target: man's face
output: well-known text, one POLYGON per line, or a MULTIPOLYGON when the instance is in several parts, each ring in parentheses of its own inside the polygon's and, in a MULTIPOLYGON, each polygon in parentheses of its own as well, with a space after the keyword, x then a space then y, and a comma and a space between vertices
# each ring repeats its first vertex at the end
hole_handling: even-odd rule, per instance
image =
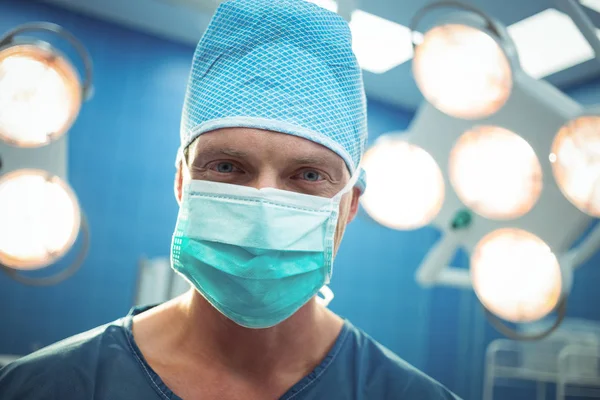
MULTIPOLYGON (((257 188, 273 188, 311 195, 331 198, 343 189, 350 177, 346 165, 341 157, 327 148, 306 139, 291 135, 250 128, 226 128, 200 135, 188 149, 187 168, 180 166, 175 184, 176 199, 181 202, 182 186, 187 179, 204 180, 247 186, 257 188)), ((342 237, 347 223, 353 219, 358 209, 359 191, 355 189, 343 196, 340 206, 340 213, 335 240, 336 252, 342 237)))

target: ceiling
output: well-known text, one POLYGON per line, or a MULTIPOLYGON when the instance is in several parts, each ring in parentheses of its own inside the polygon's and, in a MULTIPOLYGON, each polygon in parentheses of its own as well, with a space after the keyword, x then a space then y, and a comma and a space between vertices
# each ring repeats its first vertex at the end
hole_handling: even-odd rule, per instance
MULTIPOLYGON (((162 37, 192 45, 196 44, 209 21, 212 12, 220 1, 216 0, 44 0, 50 3, 162 37)), ((365 71, 364 76, 367 93, 370 97, 407 109, 416 109, 422 98, 412 78, 410 62, 406 62, 383 74, 376 74, 365 71)), ((551 7, 556 7, 553 0, 466 0, 471 4, 478 7, 507 26, 551 7)), ((411 18, 426 2, 422 0, 339 0, 341 12, 349 7, 356 6, 362 10, 407 26, 411 18)), ((595 60, 591 60, 547 77, 548 81, 562 88, 577 84, 600 75, 600 64, 595 60)), ((600 28, 600 14, 588 10, 588 14, 595 24, 600 28)))

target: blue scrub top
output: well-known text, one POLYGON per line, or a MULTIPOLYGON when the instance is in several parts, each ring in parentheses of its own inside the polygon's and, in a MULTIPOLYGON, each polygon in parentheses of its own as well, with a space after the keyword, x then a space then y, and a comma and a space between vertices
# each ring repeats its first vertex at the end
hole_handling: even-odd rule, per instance
MULTIPOLYGON (((85 399, 104 400, 179 400, 147 363, 134 340, 132 332, 132 317, 149 308, 133 308, 127 316, 114 322, 62 341, 31 354, 0 369, 0 400, 81 400, 85 399)), ((361 399, 370 400, 402 399, 415 400, 460 400, 441 385, 413 367, 346 321, 333 347, 323 361, 309 374, 291 388, 280 400, 311 400, 316 399, 339 400, 361 399)))

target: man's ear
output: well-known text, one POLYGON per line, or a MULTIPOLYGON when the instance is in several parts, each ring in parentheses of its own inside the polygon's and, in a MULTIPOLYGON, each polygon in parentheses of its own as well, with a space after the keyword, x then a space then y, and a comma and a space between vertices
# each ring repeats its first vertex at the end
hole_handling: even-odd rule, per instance
POLYGON ((360 189, 354 187, 352 193, 352 197, 350 206, 350 210, 348 216, 347 223, 350 223, 356 216, 358 212, 359 206, 359 201, 361 193, 360 189))
POLYGON ((174 192, 176 200, 179 205, 181 205, 182 193, 183 180, 182 161, 178 162, 178 167, 175 175, 174 188, 174 192))

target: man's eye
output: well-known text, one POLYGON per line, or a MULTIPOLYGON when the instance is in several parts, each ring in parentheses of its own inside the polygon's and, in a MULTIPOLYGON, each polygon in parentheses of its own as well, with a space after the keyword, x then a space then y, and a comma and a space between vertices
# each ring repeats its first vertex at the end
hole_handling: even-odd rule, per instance
POLYGON ((312 170, 306 170, 308 171, 303 171, 301 174, 302 179, 306 180, 307 181, 315 182, 323 179, 320 173, 316 171, 312 170))
POLYGON ((212 169, 220 173, 222 173, 226 174, 235 172, 239 171, 239 167, 238 169, 233 163, 229 162, 219 162, 213 165, 212 165, 210 169, 212 169))

